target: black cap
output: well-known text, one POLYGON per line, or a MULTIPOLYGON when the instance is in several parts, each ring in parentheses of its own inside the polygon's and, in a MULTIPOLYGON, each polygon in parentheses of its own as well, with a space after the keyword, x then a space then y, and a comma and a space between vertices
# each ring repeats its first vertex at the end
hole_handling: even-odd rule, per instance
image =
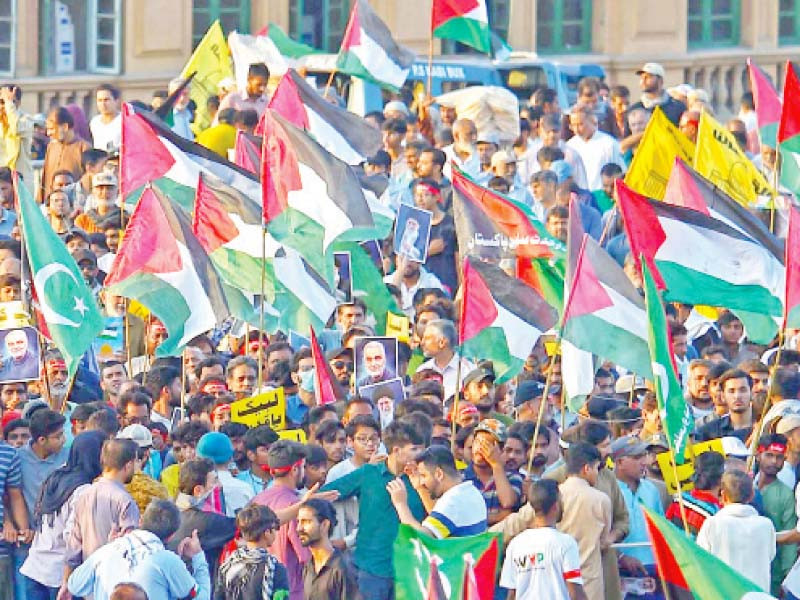
POLYGON ((97 265, 97 258, 95 254, 90 250, 86 249, 81 249, 83 250, 78 250, 73 253, 72 256, 76 263, 77 264, 83 261, 87 260, 91 262, 95 265, 97 265))
POLYGON ((371 165, 389 167, 391 166, 391 156, 384 150, 378 150, 375 155, 367 159, 367 163, 371 165))
POLYGON ((339 347, 330 350, 325 353, 325 359, 329 361, 345 355, 352 359, 353 359, 353 351, 351 348, 343 347, 339 347))
POLYGON ((465 389, 467 385, 475 381, 482 381, 485 379, 490 379, 493 383, 495 379, 495 375, 491 370, 484 368, 476 368, 471 371, 463 380, 463 386, 465 389))
POLYGON ((514 403, 515 407, 533 399, 539 398, 543 395, 545 387, 541 382, 534 380, 525 380, 518 385, 515 396, 514 403))

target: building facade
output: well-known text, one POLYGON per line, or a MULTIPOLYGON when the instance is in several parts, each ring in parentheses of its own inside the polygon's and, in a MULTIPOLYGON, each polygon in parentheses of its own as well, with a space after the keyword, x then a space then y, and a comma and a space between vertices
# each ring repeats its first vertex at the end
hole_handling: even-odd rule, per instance
MULTIPOLYGON (((0 78, 18 83, 24 91, 23 105, 28 111, 41 112, 54 105, 75 102, 94 112, 93 87, 108 80, 122 88, 125 99, 147 99, 178 73, 211 22, 219 18, 225 31, 255 32, 271 21, 283 27, 294 38, 329 51, 336 51, 346 27, 350 0, 0 0, 0 78)), ((685 82, 710 91, 713 106, 723 115, 738 110, 738 100, 748 83, 744 61, 749 55, 777 81, 782 81, 784 61, 800 56, 800 0, 487 0, 493 29, 516 50, 532 50, 543 56, 603 64, 612 82, 626 84, 637 94, 636 67, 649 60, 661 61, 667 71, 667 86, 685 82)), ((369 0, 400 42, 423 54, 428 50, 430 0, 369 0)), ((436 53, 461 50, 435 41, 436 53)))

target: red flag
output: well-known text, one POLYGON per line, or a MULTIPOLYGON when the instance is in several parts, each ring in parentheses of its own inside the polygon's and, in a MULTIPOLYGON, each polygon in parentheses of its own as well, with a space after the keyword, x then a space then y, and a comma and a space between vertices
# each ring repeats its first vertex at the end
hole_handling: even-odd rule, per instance
POLYGON ((658 250, 666 240, 666 235, 655 212, 645 197, 629 188, 622 180, 618 179, 615 183, 616 187, 618 204, 623 216, 625 228, 629 241, 631 253, 635 256, 644 256, 659 289, 665 289, 665 284, 655 264, 655 256, 658 250))
POLYGON ((785 245, 786 284, 784 315, 784 327, 800 327, 800 281, 800 260, 797 254, 800 243, 800 213, 796 207, 791 205, 790 209, 788 233, 785 245))
POLYGON ((176 163, 174 158, 142 116, 135 114, 131 106, 125 102, 122 109, 122 115, 120 157, 120 190, 123 200, 131 193, 149 181, 162 177, 176 163))
POLYGON ((787 60, 784 88, 784 102, 778 132, 777 141, 780 143, 799 134, 800 134, 800 83, 791 61, 787 60))
POLYGON ((344 399, 344 395, 340 387, 334 377, 329 364, 322 352, 317 339, 313 326, 310 329, 310 337, 312 356, 314 363, 315 371, 314 388, 316 400, 318 405, 330 404, 340 400, 344 399))
POLYGON ((459 345, 474 337, 493 323, 499 315, 490 290, 479 274, 475 272, 471 265, 471 259, 465 256, 463 271, 463 280, 462 311, 459 326, 459 345))
POLYGON ((234 163, 244 169, 254 174, 259 174, 261 159, 261 140, 242 131, 237 131, 234 153, 234 163))

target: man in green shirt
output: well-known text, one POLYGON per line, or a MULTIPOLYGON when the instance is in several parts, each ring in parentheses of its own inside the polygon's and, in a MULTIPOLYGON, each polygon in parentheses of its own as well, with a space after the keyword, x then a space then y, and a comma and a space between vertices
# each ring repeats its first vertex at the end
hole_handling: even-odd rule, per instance
MULTIPOLYGON (((772 522, 776 531, 794 530, 797 524, 794 492, 778 479, 777 475, 783 467, 785 459, 787 442, 786 437, 780 434, 769 434, 761 437, 758 444, 757 453, 759 471, 755 478, 755 482, 761 495, 765 514, 772 522)), ((797 556, 797 546, 793 544, 781 544, 778 549, 776 556, 772 563, 771 574, 771 591, 773 595, 779 595, 782 581, 792 567, 797 556)))
POLYGON ((422 521, 426 514, 423 502, 404 471, 407 465, 415 465, 415 459, 423 449, 424 440, 421 434, 407 423, 394 421, 383 430, 383 442, 387 452, 385 463, 363 465, 354 471, 324 486, 321 491, 337 490, 340 494, 340 499, 356 496, 359 502, 359 527, 356 537, 353 561, 357 569, 358 586, 364 600, 389 600, 394 597, 393 542, 397 535, 400 521, 386 486, 391 481, 399 477, 407 487, 409 508, 416 519, 422 521))

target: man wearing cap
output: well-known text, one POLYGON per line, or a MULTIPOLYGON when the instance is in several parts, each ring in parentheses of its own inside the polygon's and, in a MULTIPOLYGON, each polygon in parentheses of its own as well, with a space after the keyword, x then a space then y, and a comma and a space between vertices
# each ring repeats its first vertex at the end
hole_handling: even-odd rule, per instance
MULTIPOLYGON (((657 487, 645 477, 648 445, 635 435, 627 435, 614 441, 611 446, 611 455, 615 465, 614 471, 630 517, 630 528, 627 536, 623 539, 623 543, 640 543, 649 541, 643 512, 639 508, 640 504, 662 516, 665 512, 657 487)), ((632 577, 648 577, 657 582, 656 563, 652 550, 648 547, 633 547, 622 550, 619 557, 620 575, 632 577)), ((645 595, 645 598, 660 598, 661 594, 645 595)))
POLYGON ((238 511, 246 505, 254 496, 252 488, 246 483, 233 477, 229 469, 234 452, 233 444, 227 435, 216 431, 204 434, 200 439, 196 448, 196 456, 210 460, 214 463, 224 502, 225 514, 230 517, 234 517, 238 511))
POLYGON ((792 490, 795 490, 798 482, 800 482, 800 415, 794 414, 788 414, 779 420, 776 427, 775 432, 784 436, 787 441, 787 449, 783 466, 777 477, 792 490))
POLYGON ((668 119, 677 126, 682 113, 686 110, 686 105, 670 96, 664 89, 665 72, 663 66, 654 62, 649 62, 635 72, 639 77, 639 84, 642 91, 641 100, 630 107, 627 112, 640 108, 652 113, 656 106, 660 107, 668 119))
POLYGON ((590 108, 575 106, 570 113, 570 126, 575 134, 566 144, 580 155, 586 171, 588 188, 591 192, 602 188, 601 170, 605 164, 614 163, 625 171, 626 167, 620 149, 619 142, 607 134, 599 130, 597 124, 597 117, 590 108))
POLYGON ((487 508, 489 525, 493 525, 519 508, 522 495, 523 478, 520 473, 506 471, 501 449, 507 438, 507 430, 505 425, 496 419, 483 419, 475 429, 472 447, 472 460, 464 472, 464 480, 471 481, 482 494, 487 508))
MULTIPOLYGON (((267 453, 267 464, 273 479, 273 485, 253 498, 254 503, 265 505, 275 511, 297 504, 301 498, 297 490, 304 486, 305 474, 304 469, 308 451, 304 445, 288 440, 279 440, 271 445, 267 453)), ((309 560, 310 556, 308 549, 303 546, 297 532, 297 521, 292 519, 282 525, 270 550, 286 568, 289 580, 291 600, 303 600, 303 582, 302 578, 303 564, 309 560)))
POLYGON ((92 195, 96 202, 96 208, 87 211, 75 218, 75 225, 88 233, 95 233, 103 231, 100 226, 102 222, 116 219, 118 223, 122 220, 121 209, 115 205, 117 198, 117 177, 112 174, 104 171, 96 174, 92 177, 92 195))
MULTIPOLYGON (((761 495, 764 513, 772 522, 776 531, 795 530, 798 521, 795 509, 795 496, 792 489, 777 478, 784 465, 787 449, 787 437, 777 433, 763 435, 759 440, 757 448, 758 472, 753 481, 761 495)), ((793 544, 784 544, 779 547, 771 569, 771 590, 774 595, 779 596, 781 583, 792 567, 797 557, 797 546, 793 544)))
POLYGON ((152 447, 152 434, 148 428, 140 424, 132 424, 121 430, 117 435, 117 439, 128 439, 136 442, 138 449, 136 456, 133 477, 125 486, 128 492, 134 499, 141 513, 143 514, 153 499, 170 499, 167 489, 164 485, 143 472, 143 468, 148 464, 152 447))
POLYGON ((343 390, 349 390, 351 377, 354 365, 353 360, 353 352, 349 349, 340 347, 329 350, 325 355, 326 359, 337 382, 343 390))
POLYGON ((472 177, 477 177, 482 170, 475 146, 477 135, 477 128, 472 120, 464 118, 454 122, 452 129, 453 143, 442 148, 448 160, 443 171, 445 177, 452 180, 452 165, 456 166, 472 177))
POLYGON ((518 174, 517 163, 518 159, 513 153, 505 150, 501 150, 496 152, 492 155, 490 165, 492 176, 503 178, 509 184, 509 189, 508 196, 517 201, 529 206, 533 204, 533 198, 526 185, 524 185, 518 174))
POLYGON ((100 272, 98 268, 96 255, 90 250, 79 250, 71 254, 80 270, 86 283, 88 288, 92 291, 93 295, 97 298, 102 287, 102 285, 98 278, 100 272))
POLYGON ((501 414, 495 411, 494 387, 495 375, 493 371, 484 367, 473 369, 463 380, 463 399, 472 404, 478 409, 481 419, 497 419, 507 426, 512 425, 514 421, 506 415, 501 414))

